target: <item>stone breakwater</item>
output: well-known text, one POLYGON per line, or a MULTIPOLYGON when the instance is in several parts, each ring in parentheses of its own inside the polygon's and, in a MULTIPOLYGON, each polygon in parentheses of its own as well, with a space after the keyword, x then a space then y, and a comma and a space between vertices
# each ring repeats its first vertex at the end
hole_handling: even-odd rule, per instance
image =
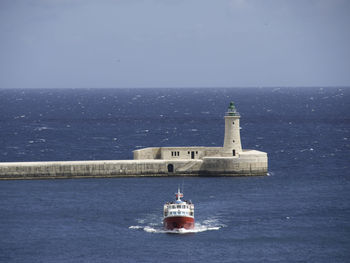
POLYGON ((42 162, 16 162, 0 163, 0 179, 51 179, 65 178, 118 177, 147 177, 190 176, 242 176, 267 175, 267 155, 263 153, 254 155, 250 154, 244 155, 239 158, 229 157, 224 158, 210 157, 204 157, 203 159, 189 160, 127 160, 85 161, 64 161, 42 162))
POLYGON ((255 150, 248 150, 242 149, 240 135, 240 115, 237 111, 232 101, 225 116, 225 134, 223 147, 154 147, 139 149, 134 151, 134 160, 86 161, 37 162, 5 163, 0 163, 0 179, 67 178, 100 177, 130 177, 153 176, 242 176, 267 175, 267 170, 268 164, 267 153, 255 150))

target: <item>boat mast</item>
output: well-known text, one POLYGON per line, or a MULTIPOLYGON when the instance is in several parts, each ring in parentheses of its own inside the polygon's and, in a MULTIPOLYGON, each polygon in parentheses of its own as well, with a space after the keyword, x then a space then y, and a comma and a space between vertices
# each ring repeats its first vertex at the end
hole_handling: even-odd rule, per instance
POLYGON ((176 196, 177 201, 181 201, 181 199, 183 196, 184 195, 180 192, 180 188, 178 186, 178 192, 175 194, 176 196))

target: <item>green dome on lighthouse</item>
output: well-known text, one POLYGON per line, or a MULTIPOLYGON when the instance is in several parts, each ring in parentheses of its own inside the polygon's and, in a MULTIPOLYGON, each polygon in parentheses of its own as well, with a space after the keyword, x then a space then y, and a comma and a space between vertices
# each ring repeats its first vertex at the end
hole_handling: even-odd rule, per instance
POLYGON ((227 115, 230 116, 239 116, 239 113, 237 111, 233 101, 231 101, 228 108, 227 115))

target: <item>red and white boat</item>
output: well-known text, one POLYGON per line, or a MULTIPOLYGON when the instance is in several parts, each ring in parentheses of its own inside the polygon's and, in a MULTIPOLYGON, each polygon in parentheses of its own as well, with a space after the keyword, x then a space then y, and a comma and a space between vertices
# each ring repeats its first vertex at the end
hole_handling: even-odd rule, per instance
POLYGON ((181 200, 183 197, 183 193, 180 192, 179 188, 178 191, 175 195, 176 195, 176 200, 172 202, 167 202, 164 206, 164 220, 163 218, 164 228, 167 230, 191 229, 193 229, 195 224, 194 215, 194 205, 191 201, 181 200))

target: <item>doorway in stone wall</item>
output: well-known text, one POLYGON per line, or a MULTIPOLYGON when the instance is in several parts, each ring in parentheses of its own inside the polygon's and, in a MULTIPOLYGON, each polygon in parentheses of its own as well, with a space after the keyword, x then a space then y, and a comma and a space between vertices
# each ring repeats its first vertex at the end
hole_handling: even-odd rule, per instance
POLYGON ((191 159, 194 159, 195 157, 195 152, 193 151, 191 151, 191 159))
POLYGON ((173 173, 174 172, 174 168, 173 164, 168 164, 167 168, 169 173, 173 173))

